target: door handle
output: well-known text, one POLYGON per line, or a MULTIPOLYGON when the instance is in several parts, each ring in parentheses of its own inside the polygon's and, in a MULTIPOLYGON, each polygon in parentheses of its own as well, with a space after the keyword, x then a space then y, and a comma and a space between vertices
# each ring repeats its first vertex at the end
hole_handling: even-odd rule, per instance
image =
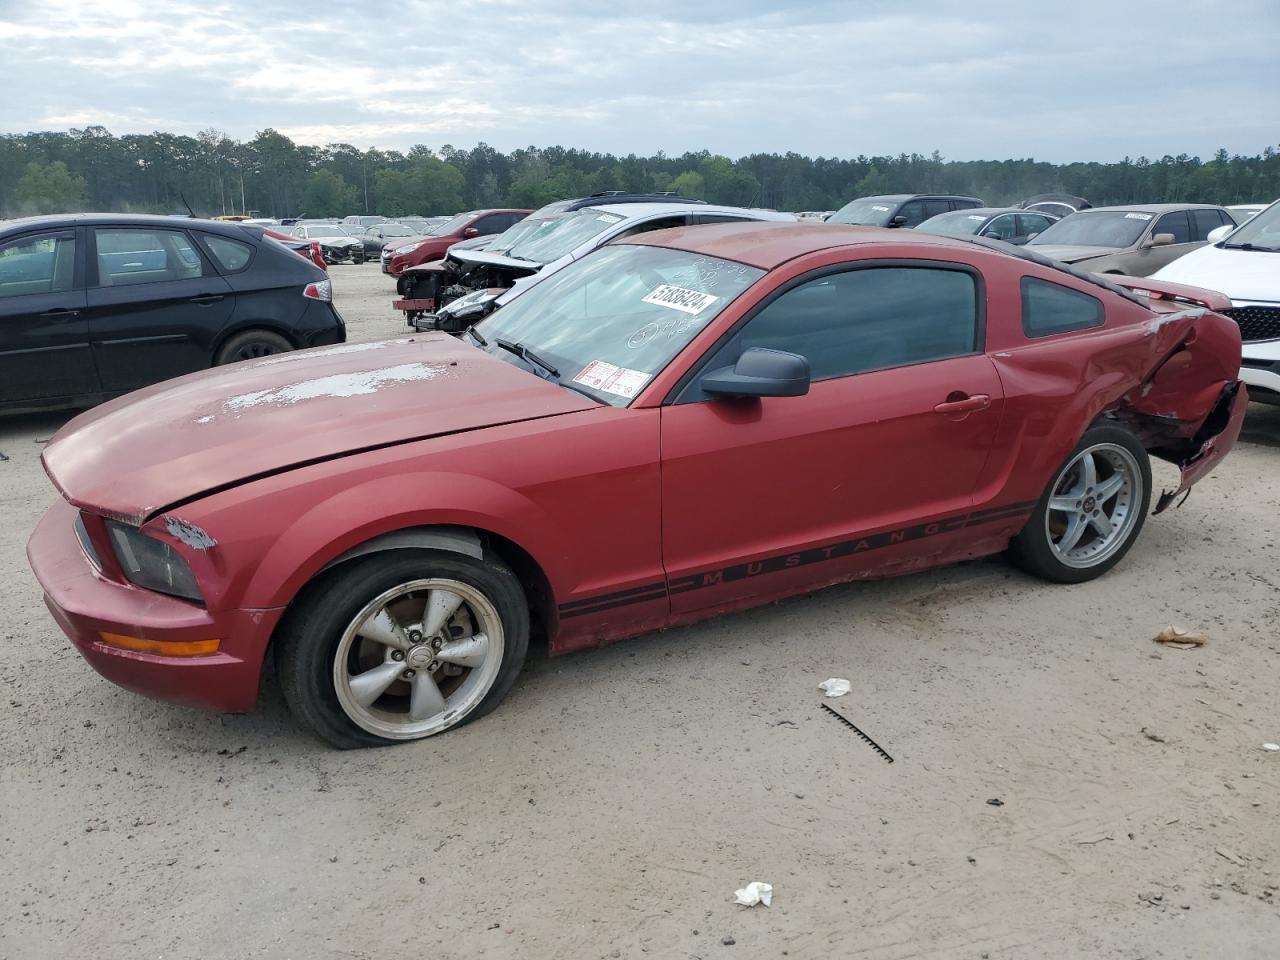
POLYGON ((948 395, 948 400, 938 404, 934 407, 935 412, 943 414, 955 414, 966 413, 984 409, 990 406, 990 396, 985 394, 967 395, 958 390, 948 395))
POLYGON ((39 314, 41 318, 54 320, 75 318, 80 314, 80 310, 76 309, 60 308, 55 308, 39 314))
POLYGON ((225 295, 210 294, 206 294, 191 298, 189 302, 201 305, 210 305, 222 301, 225 295))

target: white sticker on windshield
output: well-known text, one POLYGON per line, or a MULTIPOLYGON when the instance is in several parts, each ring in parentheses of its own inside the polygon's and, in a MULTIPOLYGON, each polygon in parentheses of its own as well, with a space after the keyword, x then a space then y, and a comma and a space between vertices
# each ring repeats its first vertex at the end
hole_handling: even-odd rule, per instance
POLYGON ((881 212, 886 212, 892 209, 888 206, 880 205, 873 205, 872 208, 873 210, 881 212))
POLYGON ((984 221, 985 217, 978 215, 970 215, 966 218, 973 221, 984 221))
POLYGON ((594 389, 623 397, 629 399, 634 398, 651 378, 649 374, 637 370, 621 367, 599 360, 594 360, 589 363, 574 377, 574 381, 594 389))
POLYGON ((642 302, 668 307, 693 315, 698 314, 717 301, 720 297, 689 289, 662 283, 642 299, 642 302))
POLYGON ((1125 219, 1132 219, 1144 221, 1150 221, 1154 215, 1133 212, 1125 213, 1125 219))
POLYGON ((597 221, 609 224, 616 223, 623 219, 622 216, 603 213, 596 217, 597 221))

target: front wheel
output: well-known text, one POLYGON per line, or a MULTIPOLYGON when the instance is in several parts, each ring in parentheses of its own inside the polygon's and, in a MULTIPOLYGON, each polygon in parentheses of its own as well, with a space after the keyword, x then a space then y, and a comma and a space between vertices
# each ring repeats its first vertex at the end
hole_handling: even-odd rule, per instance
POLYGON ((526 657, 530 615, 521 585, 513 572, 502 562, 428 550, 400 550, 376 554, 342 565, 311 586, 282 627, 275 653, 284 697, 293 714, 335 747, 350 748, 416 740, 451 729, 491 711, 512 687, 526 657))
POLYGON ((1096 578, 1117 564, 1137 539, 1148 511, 1151 489, 1151 473, 1148 455, 1131 433, 1117 426, 1102 425, 1091 428, 1051 481, 1026 526, 1010 544, 1010 556, 1022 569, 1052 582, 1079 583, 1096 578))

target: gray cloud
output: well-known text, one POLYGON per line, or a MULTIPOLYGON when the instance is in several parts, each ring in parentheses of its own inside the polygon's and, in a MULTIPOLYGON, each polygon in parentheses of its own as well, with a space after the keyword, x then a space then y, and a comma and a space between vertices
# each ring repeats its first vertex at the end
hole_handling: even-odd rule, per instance
POLYGON ((1212 6, 1188 0, 1073 3, 1069 16, 1036 2, 801 2, 785 10, 754 0, 706 0, 694 8, 672 1, 598 3, 404 0, 386 5, 298 4, 267 0, 44 0, 17 10, 0 0, 0 75, 6 95, 0 130, 11 132, 102 124, 118 134, 161 130, 190 133, 212 126, 242 139, 269 125, 306 144, 342 141, 387 148, 486 141, 500 149, 555 143, 620 153, 709 149, 734 156, 761 150, 832 156, 940 150, 950 158, 1117 159, 1123 155, 1257 151, 1276 140, 1275 86, 1280 10, 1273 0, 1249 0, 1212 6))

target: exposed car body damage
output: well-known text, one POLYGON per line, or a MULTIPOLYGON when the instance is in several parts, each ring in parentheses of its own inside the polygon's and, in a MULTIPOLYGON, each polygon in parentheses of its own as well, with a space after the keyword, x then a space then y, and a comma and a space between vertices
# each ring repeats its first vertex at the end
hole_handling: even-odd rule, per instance
MULTIPOLYGON (((647 233, 600 249, 483 321, 477 332, 513 322, 597 260, 666 251, 717 261, 717 275, 751 275, 738 295, 711 296, 717 311, 665 364, 647 371, 624 403, 582 394, 584 360, 555 377, 537 374, 494 334, 474 343, 438 333, 251 361, 162 384, 69 422, 45 449, 45 466, 64 497, 41 522, 27 550, 59 623, 97 669, 134 689, 224 709, 244 709, 256 696, 259 666, 275 625, 319 573, 369 550, 417 544, 495 556, 517 571, 554 654, 605 643, 849 580, 883 577, 1002 551, 1021 530, 1088 429, 1107 420, 1126 425, 1152 453, 1180 465, 1184 490, 1219 463, 1235 442, 1246 399, 1237 379, 1240 334, 1206 292, 1142 282, 1146 296, 1000 245, 860 227, 723 223, 647 233), (804 395, 689 399, 686 391, 762 309, 788 289, 839 270, 940 268, 973 277, 974 335, 946 359, 884 366, 814 381, 804 395), (200 584, 203 607, 158 594, 147 601, 86 563, 73 528, 78 512, 98 553, 108 552, 102 518, 127 521, 182 554, 200 584), (142 672, 96 646, 95 629, 140 636, 225 637, 215 672, 203 678, 188 662, 180 685, 160 662, 142 672), (1021 281, 1029 278, 1085 295, 1106 307, 1097 325, 1035 337, 1024 328, 1021 281), (197 550, 171 529, 165 520, 177 517, 217 543, 197 550), (956 410, 956 392, 977 403, 956 410)), ((627 327, 602 347, 624 356, 658 310, 688 317, 645 288, 628 302, 627 327)))

